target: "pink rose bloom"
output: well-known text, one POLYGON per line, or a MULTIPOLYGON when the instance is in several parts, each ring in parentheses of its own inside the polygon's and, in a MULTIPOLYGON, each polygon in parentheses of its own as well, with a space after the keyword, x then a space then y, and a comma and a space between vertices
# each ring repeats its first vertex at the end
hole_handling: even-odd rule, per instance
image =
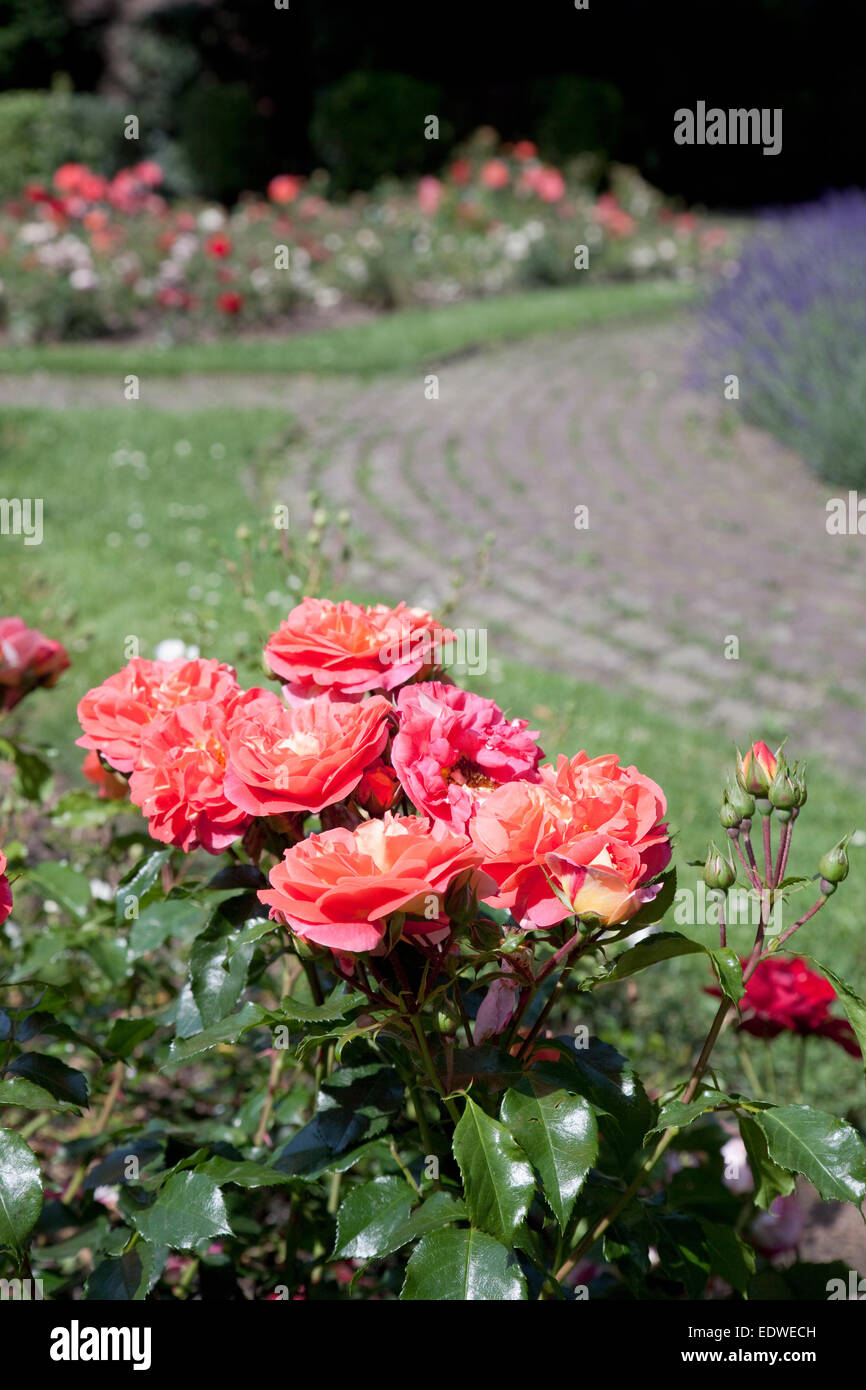
POLYGON ((62 644, 45 637, 38 629, 29 629, 19 617, 0 618, 0 710, 9 711, 36 686, 54 686, 61 673, 70 666, 69 658, 62 644))
POLYGON ((534 741, 538 731, 529 731, 526 719, 508 720, 496 703, 455 686, 432 682, 404 687, 396 704, 401 725, 392 745, 392 763, 415 808, 434 819, 445 821, 455 829, 464 830, 481 802, 500 785, 518 779, 534 779, 543 752, 534 741))
POLYGON ((544 202, 558 202, 563 198, 566 192, 565 180, 559 170, 552 167, 546 167, 527 171, 525 178, 535 192, 544 202))
POLYGON ((799 1244, 805 1227, 805 1213, 796 1195, 776 1197, 768 1211, 761 1211, 755 1217, 749 1229, 752 1242, 763 1254, 770 1256, 777 1255, 796 1248, 799 1244))
POLYGON ((439 179, 433 176, 424 176, 419 180, 418 189, 418 204, 422 213, 429 216, 435 215, 438 210, 441 201, 443 190, 443 186, 439 179))
POLYGON ((7 864, 6 856, 0 850, 0 926, 11 913, 13 903, 11 886, 5 872, 7 864))
POLYGON ((233 668, 215 660, 177 658, 171 662, 133 658, 122 670, 88 692, 79 703, 77 713, 84 735, 76 741, 78 746, 100 752, 111 766, 122 772, 132 772, 139 750, 142 732, 152 720, 184 704, 241 694, 233 668))

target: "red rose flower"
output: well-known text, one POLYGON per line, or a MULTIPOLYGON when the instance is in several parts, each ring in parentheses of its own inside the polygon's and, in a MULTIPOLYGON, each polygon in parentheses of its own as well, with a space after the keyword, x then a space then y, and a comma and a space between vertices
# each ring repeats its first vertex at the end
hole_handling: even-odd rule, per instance
POLYGON ((36 686, 54 686, 62 672, 70 666, 69 657, 61 644, 44 636, 39 630, 31 629, 18 617, 0 618, 0 710, 9 711, 36 686))
MULTIPOLYGON (((853 1030, 847 1020, 830 1016, 829 1008, 837 997, 834 988, 826 978, 810 968, 803 959, 795 957, 782 958, 771 956, 759 964, 747 983, 741 1006, 740 1030, 761 1038, 772 1039, 787 1031, 803 1036, 820 1036, 829 1038, 853 1056, 862 1056, 853 1030)), ((708 988, 706 992, 718 996, 718 988, 708 988)))

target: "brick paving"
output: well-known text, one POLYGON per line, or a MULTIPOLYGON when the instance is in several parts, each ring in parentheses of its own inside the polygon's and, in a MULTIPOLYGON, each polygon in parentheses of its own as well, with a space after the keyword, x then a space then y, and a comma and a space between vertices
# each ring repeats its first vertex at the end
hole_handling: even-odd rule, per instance
MULTIPOLYGON (((689 321, 674 319, 661 324, 605 327, 466 355, 411 375, 353 378, 211 376, 143 381, 142 403, 170 409, 215 405, 286 408, 301 426, 290 454, 292 496, 315 486, 328 506, 349 508, 360 539, 348 579, 367 594, 441 607, 460 581, 451 625, 488 627, 491 656, 509 656, 603 685, 610 682, 740 739, 757 732, 790 733, 792 750, 822 753, 848 773, 862 765, 866 728, 864 612, 866 537, 827 535, 826 502, 835 490, 815 480, 797 456, 740 421, 738 402, 697 395, 683 384, 693 344, 689 321), (424 382, 432 369, 439 378, 439 400, 425 399, 424 382), (589 529, 574 526, 578 506, 589 508, 589 529)), ((75 407, 120 403, 117 384, 98 379, 44 377, 0 379, 0 403, 75 407)))

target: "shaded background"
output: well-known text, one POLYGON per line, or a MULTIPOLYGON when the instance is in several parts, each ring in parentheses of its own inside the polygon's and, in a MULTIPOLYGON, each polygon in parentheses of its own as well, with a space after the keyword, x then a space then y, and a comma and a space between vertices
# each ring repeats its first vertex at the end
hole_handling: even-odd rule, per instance
MULTIPOLYGON (((57 152, 42 132, 41 155, 53 157, 75 135, 79 152, 86 132, 115 146, 100 163, 121 163, 128 148, 117 134, 115 102, 140 116, 147 153, 158 156, 176 190, 229 200, 246 188, 260 188, 279 169, 302 173, 326 164, 338 189, 369 187, 381 175, 414 173, 439 166, 448 147, 482 124, 493 124, 505 139, 536 138, 545 157, 558 160, 589 151, 634 165, 664 192, 719 208, 744 208, 809 199, 828 189, 860 183, 866 162, 866 129, 861 110, 862 54, 854 33, 855 6, 816 0, 731 0, 722 7, 696 6, 693 0, 592 0, 589 10, 577 12, 568 0, 529 7, 438 3, 435 7, 339 4, 292 0, 288 11, 243 0, 178 4, 152 0, 1 0, 0 90, 71 88, 82 95, 71 130, 55 129, 57 152), (683 148, 673 143, 673 111, 701 100, 711 105, 783 108, 783 149, 777 157, 723 147, 683 148), (440 141, 425 141, 404 116, 415 105, 443 122, 440 141)), ((9 137, 0 114, 0 148, 9 151, 9 137)))

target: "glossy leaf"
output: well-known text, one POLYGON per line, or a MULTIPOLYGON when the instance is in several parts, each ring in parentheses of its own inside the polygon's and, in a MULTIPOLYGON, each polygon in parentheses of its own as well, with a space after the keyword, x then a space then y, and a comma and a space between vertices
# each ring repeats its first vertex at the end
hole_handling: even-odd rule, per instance
POLYGON ((840 976, 813 957, 805 956, 832 984, 854 1032, 863 1054, 863 1064, 866 1069, 866 1001, 840 976))
POLYGON ((146 1041, 156 1030, 156 1024, 152 1019, 140 1018, 138 1019, 116 1019, 113 1023, 106 1042, 107 1050, 118 1057, 127 1058, 141 1042, 146 1041))
POLYGON ((807 1106, 767 1107, 752 1116, 766 1139, 770 1156, 782 1168, 802 1174, 814 1185, 825 1200, 852 1201, 859 1207, 866 1193, 866 1145, 852 1126, 834 1116, 807 1106))
POLYGON ((218 1045, 235 1042, 248 1031, 269 1022, 271 1015, 260 1006, 247 1001, 238 1012, 223 1019, 191 1036, 176 1040, 171 1046, 169 1058, 163 1069, 180 1065, 218 1045))
POLYGON ((67 866, 47 861, 28 874, 29 881, 45 899, 56 901, 64 911, 80 923, 86 920, 91 904, 91 895, 89 881, 86 875, 67 866))
POLYGON ((169 862, 172 852, 172 848, 159 848, 145 855, 128 879, 119 886, 115 901, 115 920, 117 925, 122 925, 129 920, 127 910, 132 898, 139 904, 149 890, 155 885, 164 865, 169 862))
POLYGON ((378 1177, 349 1191, 337 1214, 337 1230, 332 1258, 370 1260, 390 1253, 392 1236, 406 1221, 412 1206, 413 1192, 402 1177, 378 1177))
POLYGON ((70 1067, 65 1063, 50 1055, 31 1052, 20 1054, 6 1069, 7 1075, 18 1075, 45 1089, 58 1100, 77 1106, 86 1107, 88 1102, 88 1083, 83 1073, 70 1067))
POLYGON ((505 1127, 487 1115, 468 1097, 464 1112, 454 1131, 453 1151, 462 1175, 467 1209, 473 1225, 509 1245, 518 1225, 526 1217, 535 1188, 535 1178, 526 1155, 505 1127))
POLYGON ((291 1176, 270 1166, 249 1160, 237 1160, 216 1156, 197 1166, 196 1172, 204 1174, 220 1186, 231 1184, 247 1189, 263 1187, 281 1186, 294 1180, 291 1176))
POLYGON ((590 1037, 587 1047, 578 1047, 573 1040, 559 1040, 569 1044, 568 1050, 558 1062, 540 1062, 533 1069, 533 1075, 548 1084, 583 1096, 589 1100, 599 1114, 599 1127, 604 1138, 611 1145, 620 1161, 624 1162, 642 1146, 646 1132, 653 1126, 656 1116, 655 1108, 648 1098, 641 1082, 628 1061, 612 1047, 598 1039, 590 1037))
POLYGON ((568 1223, 578 1194, 598 1155, 598 1130, 594 1111, 586 1099, 561 1090, 541 1096, 527 1095, 510 1089, 503 1100, 501 1118, 530 1160, 541 1179, 544 1196, 563 1231, 568 1223))
POLYGON ((0 1129, 0 1249, 18 1250, 40 1215, 43 1198, 39 1164, 37 1158, 22 1138, 12 1131, 0 1129))
POLYGON ((526 1299, 526 1285, 518 1264, 506 1248, 486 1233, 470 1228, 458 1230, 441 1230, 424 1237, 414 1251, 409 1261, 401 1297, 405 1301, 520 1301, 526 1299))
POLYGON ((60 1101, 44 1088, 22 1077, 8 1076, 0 1081, 0 1105, 12 1105, 32 1110, 46 1110, 59 1113, 66 1112, 80 1114, 79 1107, 68 1102, 60 1101))
POLYGON ((153 1205, 130 1213, 130 1218, 138 1231, 148 1241, 158 1245, 166 1245, 173 1249, 189 1250, 203 1240, 231 1234, 223 1195, 213 1179, 201 1173, 188 1171, 173 1174, 161 1189, 153 1205))
POLYGON ((207 1027, 225 1018, 236 1006, 245 985, 249 963, 254 949, 251 942, 229 957, 228 942, 235 929, 218 912, 209 926, 193 942, 190 958, 190 980, 192 991, 203 1025, 207 1027))
POLYGON ((776 1197, 792 1195, 796 1185, 793 1174, 775 1162, 770 1155, 767 1138, 756 1122, 752 1114, 740 1113, 738 1117, 740 1132, 746 1151, 749 1167, 754 1180, 753 1200, 760 1209, 769 1210, 776 1197))

